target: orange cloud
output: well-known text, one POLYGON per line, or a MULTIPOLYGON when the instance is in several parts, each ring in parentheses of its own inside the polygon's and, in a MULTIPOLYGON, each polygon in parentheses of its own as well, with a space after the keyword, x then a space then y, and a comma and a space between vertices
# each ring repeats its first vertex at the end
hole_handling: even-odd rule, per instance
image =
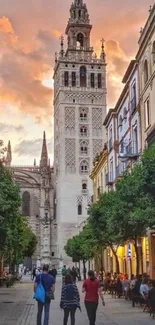
POLYGON ((4 16, 1 18, 0 19, 0 37, 1 41, 5 46, 8 45, 12 46, 16 43, 18 39, 12 26, 8 18, 4 16))

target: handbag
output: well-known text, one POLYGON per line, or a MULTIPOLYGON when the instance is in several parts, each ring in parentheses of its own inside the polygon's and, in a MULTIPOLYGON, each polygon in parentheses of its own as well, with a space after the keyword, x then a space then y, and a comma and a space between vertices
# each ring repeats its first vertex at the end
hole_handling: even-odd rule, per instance
POLYGON ((34 297, 33 298, 39 302, 40 302, 44 304, 45 302, 46 295, 45 294, 45 290, 43 284, 42 285, 41 274, 40 276, 40 283, 38 284, 34 294, 34 297))
POLYGON ((46 291, 46 299, 49 300, 50 300, 50 301, 55 299, 54 293, 52 289, 48 290, 50 291, 46 291))

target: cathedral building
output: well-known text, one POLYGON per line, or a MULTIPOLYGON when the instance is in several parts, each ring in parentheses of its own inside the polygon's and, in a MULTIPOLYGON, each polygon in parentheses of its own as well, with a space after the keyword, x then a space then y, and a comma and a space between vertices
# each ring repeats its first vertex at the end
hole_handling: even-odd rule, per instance
POLYGON ((64 51, 64 40, 61 36, 61 46, 60 53, 55 55, 54 82, 54 164, 56 187, 56 217, 58 225, 58 254, 65 264, 69 263, 69 259, 65 254, 64 247, 68 239, 77 233, 77 229, 87 219, 91 202, 92 192, 92 185, 89 177, 93 164, 94 159, 103 149, 106 139, 106 135, 103 126, 103 122, 106 115, 106 61, 104 47, 104 40, 102 40, 101 53, 99 59, 90 44, 90 39, 92 26, 90 20, 86 4, 81 0, 74 0, 70 9, 70 17, 66 28, 67 42, 67 49, 64 51))
POLYGON ((27 265, 30 269, 35 265, 40 266, 46 263, 52 265, 58 265, 57 252, 57 226, 55 218, 54 207, 54 170, 50 166, 47 149, 45 131, 44 134, 42 148, 41 158, 39 166, 36 165, 36 159, 33 166, 15 166, 11 164, 12 160, 11 146, 10 142, 8 143, 7 158, 7 166, 12 169, 14 179, 15 183, 19 185, 21 198, 21 215, 27 218, 30 227, 34 233, 37 237, 38 241, 36 252, 31 261, 27 261, 27 265))

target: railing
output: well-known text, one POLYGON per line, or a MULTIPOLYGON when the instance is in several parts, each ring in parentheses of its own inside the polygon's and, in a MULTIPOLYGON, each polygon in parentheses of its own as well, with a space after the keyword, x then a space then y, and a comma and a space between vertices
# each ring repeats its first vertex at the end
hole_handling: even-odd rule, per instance
POLYGON ((130 103, 131 110, 131 114, 133 114, 136 109, 136 97, 133 97, 133 98, 130 103))
POLYGON ((125 170, 125 165, 123 164, 119 164, 116 168, 116 178, 121 177, 123 173, 125 170))
POLYGON ((138 155, 138 142, 134 141, 132 142, 130 142, 126 147, 126 154, 129 155, 138 155))
POLYGON ((82 195, 87 195, 88 193, 88 189, 82 189, 82 195))

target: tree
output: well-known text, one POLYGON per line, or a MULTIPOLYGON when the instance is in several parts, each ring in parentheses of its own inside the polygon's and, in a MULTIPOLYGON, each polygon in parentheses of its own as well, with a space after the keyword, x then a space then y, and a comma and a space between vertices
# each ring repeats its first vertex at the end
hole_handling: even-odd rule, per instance
POLYGON ((22 262, 27 253, 31 254, 34 250, 36 245, 36 240, 34 236, 29 228, 25 219, 19 214, 19 210, 21 202, 20 197, 19 190, 18 186, 14 184, 11 171, 5 167, 1 163, 0 168, 0 258, 1 264, 3 261, 10 265, 10 269, 14 265, 22 262))
POLYGON ((142 236, 146 235, 146 229, 155 223, 155 210, 152 198, 148 192, 145 193, 143 185, 144 183, 142 163, 140 162, 136 164, 132 170, 126 172, 121 180, 117 182, 116 187, 116 192, 119 198, 119 205, 115 209, 115 222, 119 224, 121 234, 124 241, 131 240, 134 245, 136 254, 137 266, 137 274, 139 274, 139 267, 140 255, 138 247, 138 241, 142 236))
MULTIPOLYGON (((94 204, 90 210, 90 218, 89 222, 90 222, 94 238, 95 238, 97 243, 100 248, 105 248, 108 246, 110 247, 114 255, 116 262, 116 267, 118 274, 119 272, 119 262, 117 254, 117 250, 119 246, 122 242, 122 234, 120 230, 119 226, 117 222, 115 222, 116 207, 119 206, 119 199, 116 192, 112 191, 107 193, 102 194, 99 201, 95 204, 94 204)), ((102 263, 101 262, 103 268, 103 261, 102 263)))
POLYGON ((7 149, 8 148, 4 147, 4 143, 1 139, 0 142, 0 161, 2 164, 5 160, 5 154, 7 150, 7 149))
POLYGON ((72 257, 73 261, 78 262, 82 261, 83 263, 84 275, 84 279, 86 276, 86 270, 85 263, 93 258, 96 250, 95 242, 92 236, 91 227, 90 229, 89 225, 86 225, 80 233, 67 241, 67 243, 64 249, 68 256, 72 257))

